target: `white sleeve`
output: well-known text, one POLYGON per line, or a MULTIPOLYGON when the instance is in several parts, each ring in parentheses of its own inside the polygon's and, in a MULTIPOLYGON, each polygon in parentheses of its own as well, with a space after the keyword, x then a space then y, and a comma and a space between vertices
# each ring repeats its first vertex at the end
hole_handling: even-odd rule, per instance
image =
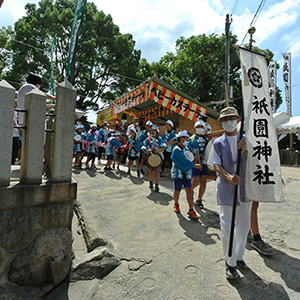
POLYGON ((208 160, 208 162, 207 163, 211 165, 221 165, 221 160, 217 153, 216 152, 214 148, 214 145, 212 145, 210 153, 208 160))
POLYGON ((130 136, 130 131, 131 125, 130 125, 127 127, 126 136, 130 136))

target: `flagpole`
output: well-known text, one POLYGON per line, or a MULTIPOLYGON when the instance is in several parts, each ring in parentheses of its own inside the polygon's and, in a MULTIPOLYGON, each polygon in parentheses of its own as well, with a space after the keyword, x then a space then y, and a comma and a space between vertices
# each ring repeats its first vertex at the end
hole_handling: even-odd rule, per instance
MULTIPOLYGON (((237 199, 239 186, 235 185, 234 195, 232 209, 231 226, 230 231, 230 235, 228 251, 228 256, 231 257, 232 255, 234 236, 235 223, 236 215, 237 199)), ((235 174, 239 177, 240 169, 240 165, 242 148, 238 150, 237 161, 237 166, 235 174)), ((248 32, 250 35, 249 46, 251 53, 252 51, 253 35, 255 32, 255 27, 251 26, 253 27, 249 28, 248 32)), ((242 114, 240 130, 238 138, 241 139, 243 138, 244 124, 244 112, 242 108, 242 114)))

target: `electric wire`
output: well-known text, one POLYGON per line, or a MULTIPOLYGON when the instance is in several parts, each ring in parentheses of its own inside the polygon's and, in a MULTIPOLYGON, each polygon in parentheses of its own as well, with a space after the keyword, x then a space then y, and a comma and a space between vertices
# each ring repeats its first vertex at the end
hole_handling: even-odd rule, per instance
MULTIPOLYGON (((255 24, 265 4, 267 0, 261 0, 261 1, 253 18, 250 24, 249 28, 255 24)), ((241 43, 241 45, 243 44, 247 37, 249 33, 248 34, 248 29, 241 43)))

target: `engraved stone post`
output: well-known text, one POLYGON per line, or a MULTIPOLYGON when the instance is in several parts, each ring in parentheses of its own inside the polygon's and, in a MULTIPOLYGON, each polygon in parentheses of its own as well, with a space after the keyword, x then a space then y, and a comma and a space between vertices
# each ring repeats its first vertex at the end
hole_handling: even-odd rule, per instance
POLYGON ((0 186, 6 186, 10 185, 11 158, 12 152, 13 126, 14 111, 15 93, 15 89, 3 79, 0 83, 0 150, 0 164, 1 168, 0 177, 0 186))
POLYGON ((40 184, 42 181, 43 161, 44 153, 44 144, 45 124, 46 102, 46 96, 42 92, 37 89, 34 89, 25 95, 25 109, 27 113, 25 120, 25 125, 26 129, 24 130, 22 142, 22 147, 21 162, 22 160, 20 175, 20 183, 25 184, 40 184))
POLYGON ((54 131, 53 151, 54 155, 51 163, 50 178, 50 182, 71 182, 72 174, 72 164, 74 140, 74 122, 75 116, 76 98, 77 92, 70 83, 66 80, 58 85, 57 90, 56 97, 55 116, 54 131))

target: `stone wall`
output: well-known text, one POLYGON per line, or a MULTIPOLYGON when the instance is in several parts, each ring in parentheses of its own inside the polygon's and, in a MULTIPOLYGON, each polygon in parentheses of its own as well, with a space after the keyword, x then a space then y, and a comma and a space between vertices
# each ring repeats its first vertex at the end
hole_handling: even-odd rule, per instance
POLYGON ((72 238, 71 225, 73 213, 73 202, 76 198, 77 183, 72 182, 72 167, 74 126, 76 99, 76 91, 67 80, 57 85, 55 110, 49 117, 52 121, 45 131, 46 109, 46 95, 36 88, 26 94, 24 107, 17 111, 26 115, 22 128, 23 136, 22 140, 21 163, 19 172, 20 178, 11 178, 12 173, 11 166, 12 136, 14 115, 15 89, 2 79, 0 83, 0 143, 1 147, 0 158, 0 270, 0 299, 37 299, 32 296, 18 296, 14 292, 18 290, 38 290, 42 287, 50 288, 56 285, 66 278, 70 270, 72 259, 72 238), (43 170, 45 165, 49 171, 44 177, 43 170))
POLYGON ((55 285, 61 282, 67 275, 70 269, 71 264, 72 246, 72 238, 71 225, 73 213, 73 201, 76 197, 77 183, 57 183, 55 184, 27 185, 16 185, 9 188, 0 188, 1 197, 0 202, 0 218, 1 222, 0 233, 0 285, 8 283, 14 283, 23 286, 55 285))

